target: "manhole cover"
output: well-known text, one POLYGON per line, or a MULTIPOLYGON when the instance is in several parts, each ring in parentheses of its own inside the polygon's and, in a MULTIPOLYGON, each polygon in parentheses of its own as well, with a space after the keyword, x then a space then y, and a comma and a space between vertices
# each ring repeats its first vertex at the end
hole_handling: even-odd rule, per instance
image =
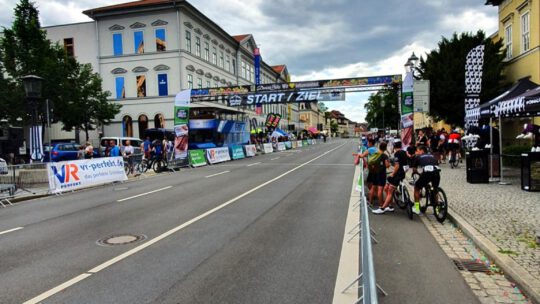
POLYGON ((129 244, 141 241, 146 239, 146 235, 124 234, 122 235, 115 235, 104 238, 97 241, 97 244, 103 246, 109 246, 122 245, 129 244))

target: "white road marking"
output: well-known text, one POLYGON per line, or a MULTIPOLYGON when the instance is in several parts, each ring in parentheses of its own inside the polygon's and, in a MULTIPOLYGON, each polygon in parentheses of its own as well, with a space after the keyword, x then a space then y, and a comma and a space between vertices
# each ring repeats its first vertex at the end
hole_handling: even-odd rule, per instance
POLYGON ((277 157, 275 158, 270 159, 272 160, 276 160, 280 158, 281 157, 277 157))
MULTIPOLYGON (((341 253, 335 285, 333 303, 354 303, 358 298, 358 282, 352 286, 344 293, 341 292, 351 283, 353 279, 358 277, 359 261, 359 246, 358 241, 347 242, 350 235, 348 232, 352 231, 357 232, 354 228, 359 229, 358 224, 359 218, 358 211, 354 212, 354 205, 359 201, 360 197, 359 192, 356 191, 356 184, 360 171, 359 166, 356 166, 353 180, 348 212, 346 221, 341 253)), ((358 236, 355 240, 359 240, 358 236)))
POLYGON ((10 232, 16 231, 25 228, 23 227, 19 227, 11 229, 4 231, 0 232, 0 235, 9 233, 10 232))
POLYGON ((165 190, 172 188, 172 186, 168 186, 166 187, 151 191, 137 195, 129 197, 122 199, 117 200, 117 202, 121 202, 135 198, 148 195, 154 193, 165 190))
POLYGON ((222 172, 206 176, 204 177, 207 178, 208 178, 224 174, 231 172, 229 171, 224 171, 222 172))
POLYGON ((255 163, 254 163, 247 165, 248 167, 256 165, 261 164, 261 162, 257 162, 255 163))
MULTIPOLYGON (((343 144, 326 152, 266 182, 247 191, 232 199, 172 229, 136 247, 95 267, 86 272, 75 277, 23 303, 24 304, 36 304, 58 293, 100 271, 118 262, 123 260, 132 255, 156 243, 202 219, 222 209, 244 197, 260 189, 265 186, 278 180, 291 173, 341 147, 346 144, 343 144)), ((157 192, 163 190, 166 188, 156 190, 157 192)))

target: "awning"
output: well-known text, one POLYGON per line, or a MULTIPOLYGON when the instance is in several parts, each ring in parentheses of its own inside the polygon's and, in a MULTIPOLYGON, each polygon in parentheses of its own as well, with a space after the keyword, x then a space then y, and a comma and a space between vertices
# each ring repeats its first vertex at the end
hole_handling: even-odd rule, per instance
POLYGON ((502 94, 491 100, 490 101, 480 105, 477 110, 481 118, 488 118, 492 116, 498 117, 499 115, 506 116, 519 112, 524 108, 524 99, 523 94, 538 87, 539 85, 529 80, 529 76, 521 79, 509 89, 502 94))
POLYGON ((320 132, 314 127, 309 127, 306 129, 310 132, 314 134, 318 134, 320 132))

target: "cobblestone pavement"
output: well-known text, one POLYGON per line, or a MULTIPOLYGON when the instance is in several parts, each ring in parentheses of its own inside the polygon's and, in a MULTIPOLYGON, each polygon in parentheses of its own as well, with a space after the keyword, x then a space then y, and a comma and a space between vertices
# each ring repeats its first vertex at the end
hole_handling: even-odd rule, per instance
MULTIPOLYGON (((460 168, 452 169, 442 164, 441 186, 446 192, 450 208, 465 221, 496 246, 499 254, 510 258, 524 269, 535 279, 540 280, 540 246, 536 242, 536 234, 540 227, 540 193, 522 191, 519 178, 520 170, 510 169, 504 171, 504 181, 512 183, 508 185, 501 185, 497 183, 485 184, 471 184, 466 182, 466 174, 464 163, 460 168)), ((492 261, 481 252, 461 231, 447 220, 443 226, 436 222, 432 215, 422 218, 449 258, 468 259, 478 261, 490 267, 492 271, 491 275, 475 272, 461 271, 465 279, 483 303, 530 303, 523 295, 515 284, 507 279, 492 261)))
POLYGON ((466 270, 459 270, 460 273, 479 299, 481 303, 487 304, 496 303, 532 303, 521 291, 514 282, 507 278, 499 268, 468 238, 452 223, 448 220, 442 225, 437 221, 431 213, 431 209, 428 209, 427 216, 421 216, 422 220, 449 258, 454 259, 460 259, 480 263, 486 266, 489 272, 473 272, 466 270))

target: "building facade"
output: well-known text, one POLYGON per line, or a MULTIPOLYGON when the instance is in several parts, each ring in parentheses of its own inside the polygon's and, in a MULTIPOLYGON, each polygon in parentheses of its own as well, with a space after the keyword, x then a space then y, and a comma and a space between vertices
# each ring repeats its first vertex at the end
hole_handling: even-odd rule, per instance
MULTIPOLYGON (((211 88, 255 84, 254 52, 258 47, 252 34, 232 36, 186 1, 146 0, 92 9, 82 12, 95 21, 83 23, 45 27, 49 39, 64 46, 68 54, 74 55, 79 62, 92 64, 94 71, 99 73, 103 80, 103 89, 112 93, 109 101, 121 104, 122 109, 109 126, 100 126, 92 136, 95 140, 101 136, 129 136, 140 137, 146 128, 160 127, 173 128, 173 98, 179 91, 190 88, 211 88)), ((263 122, 267 113, 278 113, 292 121, 298 113, 298 105, 265 105, 258 115, 254 107, 244 108, 240 111, 263 122)), ((260 74, 261 83, 272 83, 287 82, 290 78, 285 65, 271 66, 261 59, 260 74)), ((59 127, 53 130, 52 138, 69 138, 59 127)), ((287 128, 287 120, 282 120, 280 127, 287 128)))

